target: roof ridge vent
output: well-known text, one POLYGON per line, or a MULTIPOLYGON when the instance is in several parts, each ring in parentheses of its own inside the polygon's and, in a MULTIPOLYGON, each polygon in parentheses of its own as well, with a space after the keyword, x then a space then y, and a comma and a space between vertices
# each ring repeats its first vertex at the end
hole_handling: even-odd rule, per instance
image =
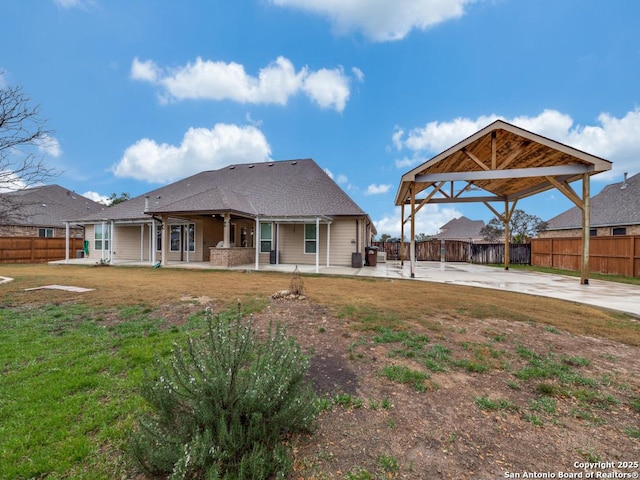
POLYGON ((255 165, 253 164, 249 165, 248 168, 250 168, 250 169, 255 167, 255 165))
POLYGON ((297 161, 294 161, 290 164, 293 165, 297 165, 297 161))
POLYGON ((231 170, 235 169, 235 165, 232 165, 228 168, 231 170))

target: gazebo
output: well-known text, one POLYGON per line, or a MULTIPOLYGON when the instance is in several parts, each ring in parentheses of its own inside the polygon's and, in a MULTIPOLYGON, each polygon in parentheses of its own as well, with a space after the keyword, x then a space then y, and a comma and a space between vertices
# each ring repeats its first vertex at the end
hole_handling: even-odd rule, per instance
POLYGON ((402 175, 394 203, 401 207, 402 223, 401 240, 404 244, 404 230, 406 222, 410 222, 410 244, 411 278, 415 273, 415 216, 425 204, 477 202, 484 203, 505 225, 505 269, 509 269, 509 222, 519 200, 555 188, 561 192, 582 210, 582 245, 581 284, 588 284, 590 215, 590 176, 611 169, 612 162, 536 134, 501 120, 497 120, 469 137, 402 175), (581 195, 574 190, 569 183, 582 180, 581 195), (408 207, 410 213, 405 218, 405 211, 408 207), (501 203, 503 212, 496 205, 501 203))

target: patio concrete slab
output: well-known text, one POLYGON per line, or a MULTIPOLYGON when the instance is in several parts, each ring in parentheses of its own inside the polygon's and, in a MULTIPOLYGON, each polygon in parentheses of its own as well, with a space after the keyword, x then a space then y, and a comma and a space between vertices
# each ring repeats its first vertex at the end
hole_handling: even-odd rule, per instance
MULTIPOLYGON (((507 270, 481 265, 461 263, 416 262, 415 277, 411 278, 409 261, 402 266, 399 261, 388 261, 384 263, 379 263, 374 267, 351 268, 345 267, 319 267, 319 274, 345 275, 402 279, 418 281, 426 281, 501 290, 548 297, 597 306, 630 314, 640 318, 640 286, 590 279, 588 285, 582 285, 579 278, 564 275, 550 274, 514 269, 507 270)), ((276 271, 292 273, 296 266, 292 265, 260 265, 260 271, 276 271)), ((301 265, 297 267, 301 273, 315 273, 315 265, 301 265)), ((255 265, 244 265, 235 269, 253 270, 255 265)))

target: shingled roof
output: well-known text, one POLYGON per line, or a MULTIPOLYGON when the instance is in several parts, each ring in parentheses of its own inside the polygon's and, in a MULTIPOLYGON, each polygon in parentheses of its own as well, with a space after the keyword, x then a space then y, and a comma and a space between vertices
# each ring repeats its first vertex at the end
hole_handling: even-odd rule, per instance
POLYGON ((10 225, 49 227, 62 227, 69 218, 77 218, 88 215, 97 215, 107 207, 58 185, 46 185, 12 192, 0 193, 0 203, 5 208, 13 209, 3 220, 3 224, 10 225))
POLYGON ((481 231, 485 225, 483 220, 471 220, 463 216, 462 217, 451 220, 440 228, 440 232, 433 237, 442 240, 449 239, 468 240, 470 239, 479 240, 483 238, 481 231))
MULTIPOLYGON (((610 226, 635 225, 640 223, 640 174, 637 174, 623 181, 609 185, 591 199, 591 210, 590 223, 592 228, 610 226)), ((559 230, 581 228, 582 222, 582 211, 577 207, 573 207, 548 221, 547 230, 559 230)))
POLYGON ((332 216, 357 216, 365 214, 356 204, 312 159, 294 160, 231 165, 217 170, 206 171, 149 192, 107 209, 99 215, 83 216, 82 221, 99 220, 130 220, 148 218, 145 214, 145 203, 148 196, 147 214, 189 214, 230 212, 249 217, 262 216, 281 217, 332 216))

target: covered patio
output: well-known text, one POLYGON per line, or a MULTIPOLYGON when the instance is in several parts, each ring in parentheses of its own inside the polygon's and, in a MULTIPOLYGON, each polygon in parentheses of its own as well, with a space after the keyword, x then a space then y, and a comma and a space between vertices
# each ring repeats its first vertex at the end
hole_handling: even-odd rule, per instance
POLYGON ((509 222, 519 200, 555 188, 582 210, 582 239, 581 284, 588 284, 590 217, 590 176, 612 169, 611 162, 520 128, 503 121, 498 120, 403 175, 396 196, 395 204, 401 207, 401 251, 404 251, 405 224, 410 223, 410 274, 413 278, 416 273, 415 242, 415 219, 418 212, 427 204, 478 202, 482 203, 505 224, 505 269, 509 270, 509 222), (576 192, 569 183, 581 181, 581 193, 576 192))

